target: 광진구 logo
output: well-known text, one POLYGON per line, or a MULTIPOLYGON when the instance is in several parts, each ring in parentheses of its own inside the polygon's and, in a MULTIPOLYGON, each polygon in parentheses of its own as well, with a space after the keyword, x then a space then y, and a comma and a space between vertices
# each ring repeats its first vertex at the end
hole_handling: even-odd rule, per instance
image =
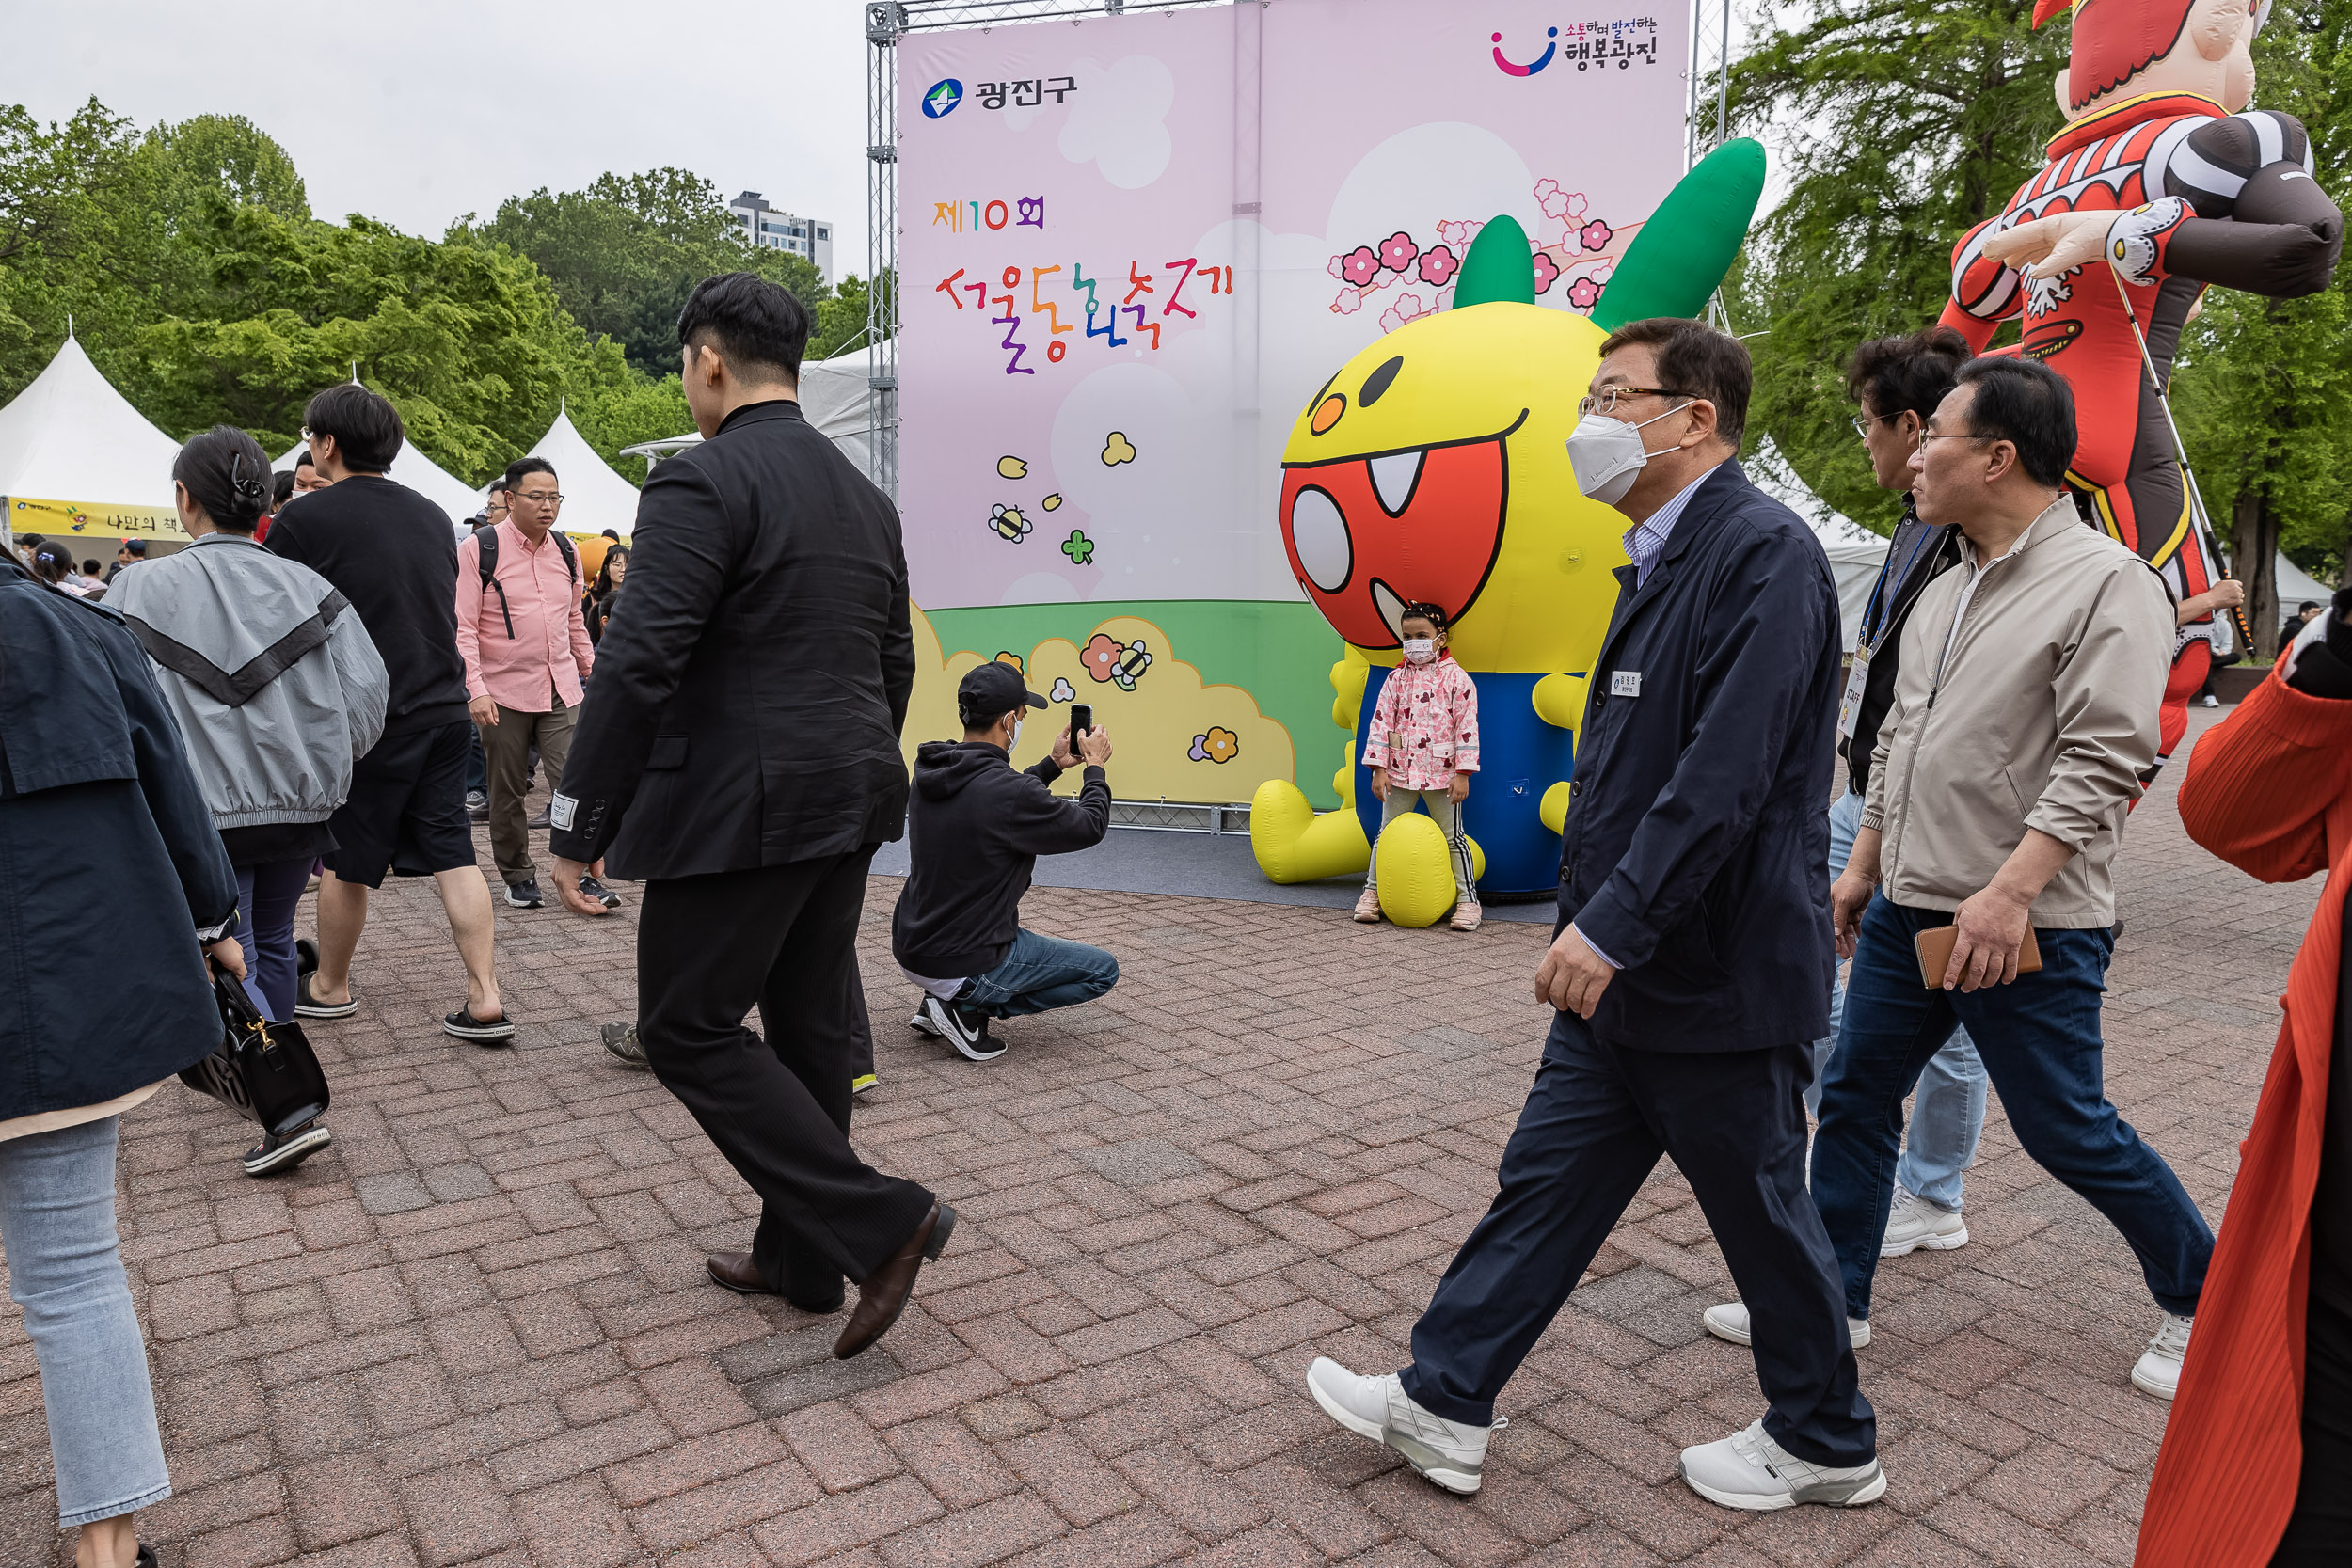
POLYGON ((1539 72, 1551 63, 1557 49, 1558 27, 1548 29, 1548 42, 1541 55, 1530 64, 1520 66, 1506 58, 1502 49, 1502 34, 1497 31, 1490 36, 1494 61, 1500 70, 1508 75, 1524 78, 1539 72))
POLYGON ((963 86, 958 79, 948 78, 935 83, 924 95, 920 108, 925 117, 936 119, 947 116, 961 103, 963 96, 963 86))

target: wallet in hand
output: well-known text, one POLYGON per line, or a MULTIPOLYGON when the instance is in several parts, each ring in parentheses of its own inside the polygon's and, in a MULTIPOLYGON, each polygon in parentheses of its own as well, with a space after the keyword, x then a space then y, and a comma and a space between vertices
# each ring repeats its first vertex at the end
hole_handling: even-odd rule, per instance
MULTIPOLYGON (((1941 990, 1957 941, 1957 928, 1955 925, 1917 932, 1915 941, 1924 986, 1931 990, 1941 990)), ((2039 972, 2042 967, 2033 928, 2028 927, 2019 952, 2017 968, 2019 974, 2039 972)))

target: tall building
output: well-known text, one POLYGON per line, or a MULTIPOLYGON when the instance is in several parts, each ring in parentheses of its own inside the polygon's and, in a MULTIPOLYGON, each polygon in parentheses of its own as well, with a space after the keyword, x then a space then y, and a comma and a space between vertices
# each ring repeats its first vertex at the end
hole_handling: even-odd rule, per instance
POLYGON ((827 284, 834 281, 832 261, 833 222, 795 215, 771 207, 758 191, 744 191, 729 204, 729 213, 743 228, 747 240, 754 245, 793 252, 812 261, 827 284))

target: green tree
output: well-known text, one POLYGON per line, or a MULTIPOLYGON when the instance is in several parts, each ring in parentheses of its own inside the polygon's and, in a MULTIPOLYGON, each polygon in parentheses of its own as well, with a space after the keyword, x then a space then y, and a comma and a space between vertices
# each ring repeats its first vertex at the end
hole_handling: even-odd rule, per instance
POLYGON ((811 335, 803 355, 804 361, 819 361, 866 345, 871 291, 866 281, 854 275, 848 275, 835 286, 831 296, 816 305, 811 335))
POLYGON ((591 337, 610 337, 620 344, 629 363, 647 375, 658 376, 677 369, 676 318, 692 288, 705 277, 727 271, 750 271, 789 288, 814 310, 828 293, 812 262, 785 251, 750 245, 710 182, 682 170, 665 168, 627 176, 604 174, 585 191, 552 193, 546 189, 506 200, 487 222, 469 216, 451 228, 451 241, 506 246, 534 261, 551 280, 564 308, 591 337))
POLYGON ((2031 29, 2032 0, 1808 0, 1794 29, 1767 34, 1733 67, 1731 114, 1736 129, 1767 137, 1788 185, 1786 197, 1756 230, 1724 293, 1734 329, 1747 335, 1756 374, 1751 421, 1816 493, 1847 515, 1885 533, 1899 515, 1899 500, 1877 488, 1851 425, 1841 370, 1855 344, 1868 338, 1915 330, 1936 320, 1949 289, 1949 252, 1961 234, 1997 211, 2042 161, 2043 142, 2062 125, 2050 83, 2067 55, 2064 25, 2031 29))

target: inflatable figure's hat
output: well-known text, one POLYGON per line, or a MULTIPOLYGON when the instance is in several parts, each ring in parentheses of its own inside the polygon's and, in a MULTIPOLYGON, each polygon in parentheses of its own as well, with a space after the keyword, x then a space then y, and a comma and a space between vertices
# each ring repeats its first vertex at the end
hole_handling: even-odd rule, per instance
MULTIPOLYGON (((2035 28, 2071 10, 2074 16, 2066 88, 2073 107, 2079 111, 2097 97, 2119 88, 2148 66, 2170 53, 2187 27, 2198 0, 2037 0, 2032 20, 2035 28)), ((2260 31, 2272 8, 2272 0, 2249 0, 2255 33, 2260 31)))

